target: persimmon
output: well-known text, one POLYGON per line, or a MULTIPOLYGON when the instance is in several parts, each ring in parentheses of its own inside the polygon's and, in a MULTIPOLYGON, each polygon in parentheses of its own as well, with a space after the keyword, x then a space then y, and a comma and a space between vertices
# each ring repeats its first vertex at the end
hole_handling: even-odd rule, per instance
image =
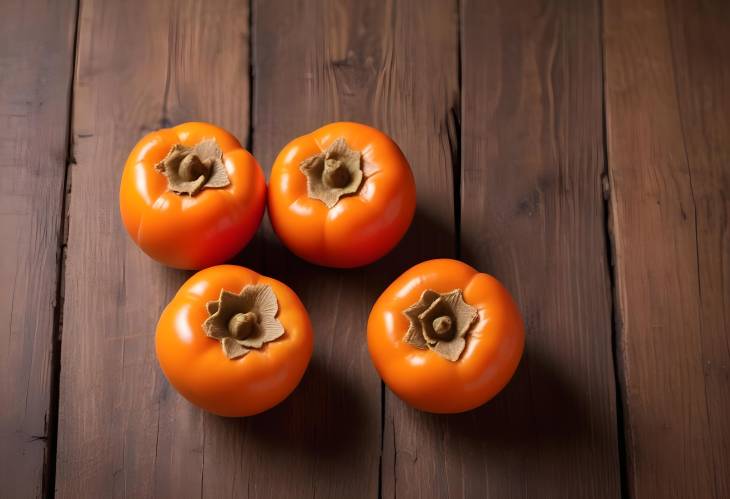
POLYGON ((222 265, 201 270, 185 282, 161 315, 156 332, 156 352, 162 371, 173 387, 192 403, 210 412, 224 416, 248 416, 267 410, 285 399, 299 383, 311 357, 313 346, 313 334, 307 311, 295 293, 283 283, 240 266, 222 265))
POLYGON ((492 398, 508 383, 518 366, 524 347, 524 325, 517 307, 507 290, 493 277, 478 271, 462 262, 449 259, 438 259, 424 262, 413 267, 396 279, 377 300, 370 314, 367 329, 368 348, 375 367, 386 384, 396 395, 417 409, 435 413, 458 413, 478 407, 492 398))
POLYGON ((268 198, 269 213, 274 231, 286 246, 299 257, 316 264, 332 267, 347 268, 365 265, 382 257, 396 245, 408 229, 414 215, 416 203, 415 182, 408 162, 396 144, 382 132, 364 125, 350 122, 340 122, 327 125, 292 141, 280 152, 272 168, 268 198))
POLYGON ((151 132, 139 141, 128 158, 122 175, 120 191, 120 209, 125 228, 136 244, 151 257, 168 266, 185 269, 198 269, 221 263, 233 256, 249 242, 259 225, 265 208, 266 190, 264 174, 254 157, 242 147, 235 137, 223 129, 207 123, 193 122, 151 132))

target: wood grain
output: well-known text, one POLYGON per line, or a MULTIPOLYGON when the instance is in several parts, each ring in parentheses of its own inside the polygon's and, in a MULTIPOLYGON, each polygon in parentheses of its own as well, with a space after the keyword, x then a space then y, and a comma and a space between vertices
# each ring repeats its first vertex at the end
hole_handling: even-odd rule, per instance
POLYGON ((458 82, 455 8, 436 2, 409 2, 379 6, 350 1, 313 3, 296 7, 287 2, 256 2, 254 9, 254 122, 253 151, 268 172, 278 150, 293 138, 334 120, 353 120, 371 124, 391 134, 401 146, 418 174, 418 187, 422 202, 432 193, 432 203, 422 203, 415 226, 398 249, 380 262, 361 270, 341 271, 311 266, 285 251, 267 226, 260 235, 264 271, 292 285, 307 306, 315 328, 315 353, 301 385, 283 404, 265 414, 243 421, 214 421, 220 431, 207 434, 206 445, 227 449, 213 461, 205 460, 205 496, 298 497, 374 497, 378 496, 381 446, 381 384, 369 360, 365 340, 365 327, 370 306, 389 281, 429 252, 435 256, 450 252, 453 245, 453 192, 451 180, 450 109, 455 103, 458 82), (437 238, 427 237, 428 228, 442 228, 437 238), (424 243, 433 249, 424 251, 419 249, 424 243), (241 431, 244 436, 238 440, 231 439, 241 431))
POLYGON ((601 177, 604 170, 602 125, 601 40, 598 2, 478 1, 462 1, 461 253, 464 260, 500 279, 513 294, 526 321, 526 353, 513 381, 497 398, 479 410, 449 419, 443 438, 444 457, 435 484, 452 495, 471 497, 617 497, 620 487, 612 350, 611 291, 606 249, 601 177))
MULTIPOLYGON (((408 236, 393 254, 397 272, 393 277, 421 261, 435 258, 456 257, 456 237, 454 191, 454 172, 458 174, 459 108, 459 14, 457 1, 399 2, 394 12, 394 46, 392 60, 392 78, 402 86, 402 90, 390 93, 384 103, 386 109, 393 109, 394 133, 411 163, 417 182, 417 214, 408 236)), ((384 400, 383 446, 381 467, 382 497, 446 497, 447 489, 439 478, 443 470, 445 450, 443 439, 449 425, 438 418, 411 408, 386 388, 384 400)), ((379 293, 392 279, 380 281, 379 293)))
POLYGON ((0 20, 0 213, 0 279, 4 284, 0 296, 0 433, 0 497, 38 497, 46 493, 48 473, 53 466, 52 445, 55 411, 52 404, 55 367, 53 359, 55 322, 57 318, 58 262, 61 255, 64 187, 67 149, 69 95, 72 77, 76 8, 75 1, 14 1, 3 2, 0 20))
POLYGON ((88 0, 81 1, 73 118, 73 150, 77 163, 71 168, 70 223, 66 272, 56 492, 58 497, 198 497, 202 489, 206 418, 168 386, 158 367, 154 352, 154 329, 161 310, 188 274, 164 268, 140 252, 125 234, 118 211, 118 188, 124 160, 136 141, 150 130, 190 120, 210 120, 232 131, 245 143, 249 126, 248 10, 245 3, 234 1, 109 2, 88 0))
POLYGON ((542 0, 354 1, 288 2, 240 0, 132 2, 80 1, 74 108, 69 109, 76 10, 74 2, 10 1, 0 17, 0 71, 0 116, 0 163, 5 181, 0 183, 0 278, 8 283, 0 301, 0 418, 0 497, 44 496, 53 464, 58 497, 616 497, 620 489, 618 443, 625 437, 629 496, 639 497, 730 497, 730 345, 730 240, 729 235, 730 89, 730 5, 722 1, 626 0, 546 2, 542 0), (131 147, 146 131, 192 119, 216 121, 250 145, 267 173, 278 151, 291 139, 333 120, 357 120, 383 129, 399 143, 417 175, 419 207, 412 229, 394 252, 365 270, 339 271, 307 265, 282 248, 266 220, 255 241, 234 261, 288 282, 306 303, 315 325, 315 354, 301 386, 284 403, 263 415, 239 420, 218 418, 192 407, 167 385, 154 357, 154 329, 159 313, 189 273, 168 270, 147 258, 127 238, 118 216, 117 193, 122 166, 131 147), (436 416, 412 410, 381 385, 366 353, 365 326, 370 306, 389 281, 420 260, 454 255, 502 280, 517 299, 527 323, 527 351, 519 371, 505 391, 486 406, 462 415, 436 416), (69 114, 72 110, 68 245, 63 288, 63 324, 57 307, 69 114), (54 328, 62 328, 57 463, 48 463, 53 428, 54 328), (602 178, 605 169, 616 289, 614 345, 602 178), (616 350, 623 418, 616 416, 612 345, 616 350), (602 80, 605 85, 607 145, 603 139, 602 80))
POLYGON ((730 159, 730 96, 730 63, 728 57, 730 7, 726 2, 622 1, 608 1, 605 8, 606 102, 611 190, 611 205, 621 326, 619 333, 625 403, 629 489, 635 497, 728 497, 730 493, 730 428, 727 421, 730 410, 730 349, 728 342, 730 307, 730 242, 728 232, 730 178, 727 165, 730 159))

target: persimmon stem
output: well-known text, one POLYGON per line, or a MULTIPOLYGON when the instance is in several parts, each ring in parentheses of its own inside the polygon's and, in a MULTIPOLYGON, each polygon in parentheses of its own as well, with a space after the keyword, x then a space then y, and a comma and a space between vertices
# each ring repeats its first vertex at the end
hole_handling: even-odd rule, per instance
POLYGON ((445 316, 440 316, 433 320, 432 325, 435 335, 440 341, 447 341, 454 337, 454 332, 452 328, 452 319, 447 315, 443 315, 445 316))
POLYGON ((333 159, 329 159, 325 161, 323 176, 324 184, 332 188, 342 188, 349 184, 352 178, 352 176, 347 166, 342 161, 333 159))
POLYGON ((201 176, 207 179, 210 173, 211 166, 210 162, 204 163, 197 154, 190 153, 180 162, 179 171, 180 177, 185 181, 192 181, 197 179, 201 176))
POLYGON ((276 296, 270 286, 261 284, 245 286, 240 293, 233 293, 226 290, 221 290, 218 300, 210 301, 206 305, 209 314, 202 327, 208 337, 220 341, 222 349, 228 359, 235 359, 246 355, 252 350, 258 350, 268 343, 281 337, 285 332, 283 326, 276 318, 278 311, 278 304, 276 296))
POLYGON ((463 300, 463 290, 457 289, 447 293, 440 293, 433 290, 427 289, 422 294, 418 301, 403 311, 411 325, 402 340, 415 348, 431 350, 447 360, 454 362, 458 360, 465 348, 469 332, 478 318, 477 309, 463 300))
POLYGON ((310 157, 301 162, 299 169, 307 177, 307 190, 310 198, 320 200, 329 208, 334 207, 341 198, 356 193, 362 184, 364 176, 361 163, 361 152, 350 148, 341 136, 333 142, 325 151, 310 157))
POLYGON ((155 169, 167 177, 168 190, 179 195, 186 194, 193 196, 206 188, 219 188, 228 186, 230 183, 220 147, 213 138, 203 140, 191 148, 181 144, 175 144, 162 161, 155 165, 155 169))
POLYGON ((233 338, 241 340, 248 338, 254 331, 257 326, 258 321, 255 313, 251 312, 244 313, 237 313, 228 321, 228 330, 233 338))

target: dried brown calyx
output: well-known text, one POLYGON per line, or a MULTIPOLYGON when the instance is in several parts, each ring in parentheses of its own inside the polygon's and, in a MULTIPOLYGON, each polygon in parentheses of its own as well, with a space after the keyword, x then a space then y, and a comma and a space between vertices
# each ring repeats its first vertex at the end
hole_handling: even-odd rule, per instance
POLYGON ((410 322, 410 326, 404 337, 403 341, 419 349, 430 349, 450 361, 457 361, 466 347, 466 336, 478 318, 478 313, 476 308, 466 303, 463 299, 462 290, 458 289, 443 294, 430 290, 425 290, 418 301, 403 311, 410 322))
POLYGON ((195 147, 188 147, 181 144, 174 145, 164 159, 155 165, 155 169, 167 177, 168 185, 168 190, 180 194, 187 194, 193 196, 205 188, 217 188, 229 186, 230 182, 224 164, 221 150, 214 138, 201 140, 195 147))
POLYGON ((221 290, 219 299, 206 304, 209 316, 203 324, 203 328, 207 336, 220 341, 223 351, 230 360, 246 355, 250 350, 262 348, 266 343, 276 340, 284 334, 284 329, 282 325, 276 318, 278 311, 278 303, 275 295, 271 287, 267 285, 246 285, 238 295, 225 290, 221 290))
POLYGON ((307 178, 308 197, 320 200, 329 208, 335 206, 341 197, 357 192, 363 180, 363 174, 361 166, 361 152, 351 149, 343 138, 338 138, 324 152, 310 157, 301 162, 299 169, 307 178))

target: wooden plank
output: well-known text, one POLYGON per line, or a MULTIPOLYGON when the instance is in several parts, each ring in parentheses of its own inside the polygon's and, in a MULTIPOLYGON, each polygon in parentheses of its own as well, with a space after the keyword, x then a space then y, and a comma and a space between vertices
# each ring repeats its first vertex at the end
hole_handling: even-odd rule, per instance
POLYGON ((280 406, 264 414, 242 422, 214 421, 223 430, 206 434, 206 447, 227 448, 227 452, 205 462, 205 496, 301 497, 376 497, 378 492, 381 439, 381 384, 370 362, 365 344, 365 326, 370 307, 387 282, 425 255, 449 255, 453 246, 453 191, 451 181, 450 106, 455 106, 458 87, 456 21, 454 3, 411 1, 379 6, 353 1, 335 3, 310 3, 296 7, 287 2, 255 2, 254 7, 254 152, 268 172, 277 153, 289 140, 331 121, 346 119, 371 124, 386 131, 400 144, 417 173, 421 204, 415 225, 400 247, 380 262, 362 270, 338 271, 308 265, 285 251, 267 226, 263 234, 264 271, 292 285, 307 306, 315 328, 315 350, 312 363, 299 388, 280 406), (444 233, 436 238, 427 237, 428 227, 441 227, 444 233), (231 439, 241 430, 246 436, 238 440, 231 439), (432 250, 417 249, 426 242, 432 250), (428 204, 428 194, 436 195, 428 204))
POLYGON ((728 59, 730 6, 725 2, 679 2, 614 0, 605 5, 606 72, 605 77, 612 216, 621 327, 619 331, 625 411, 629 489, 634 497, 728 497, 730 493, 730 424, 730 388, 728 384, 730 313, 730 244, 728 230, 730 180, 727 167, 730 156, 730 96, 730 63, 728 59))
POLYGON ((148 2, 143 0, 116 2, 83 0, 80 9, 77 74, 74 89, 73 135, 76 163, 73 167, 65 295, 56 491, 59 497, 198 497, 202 491, 205 431, 205 417, 170 388, 158 368, 154 353, 154 329, 161 310, 189 274, 164 268, 147 257, 127 238, 118 213, 118 187, 124 160, 136 141, 149 130, 193 119, 212 121, 232 131, 245 143, 249 126, 248 8, 237 0, 148 2))
MULTIPOLYGON (((460 104, 459 71, 459 22, 458 1, 431 1, 406 4, 396 10, 395 49, 394 60, 402 63, 394 65, 393 79, 402 83, 404 89, 391 97, 392 106, 405 99, 410 105, 404 109, 399 142, 410 161, 417 181, 417 212, 411 231, 396 253, 397 272, 377 287, 378 294, 398 275, 415 264, 428 259, 456 256, 456 229, 454 193, 454 172, 458 173, 459 108, 460 104)), ((381 467, 382 483, 382 497, 446 497, 446 491, 437 478, 443 471, 444 460, 443 437, 446 426, 438 418, 411 408, 386 388, 384 403, 383 447, 381 467)))
POLYGON ((526 324, 526 353, 515 377, 503 393, 479 410, 444 421, 443 454, 434 486, 457 496, 482 497, 617 497, 620 487, 612 348, 611 293, 607 259, 601 179, 604 168, 602 122, 600 15, 598 1, 550 2, 531 0, 481 2, 470 0, 462 2, 462 114, 461 250, 464 260, 500 279, 512 293, 522 310, 526 324))
POLYGON ((3 3, 0 21, 0 167, 3 179, 0 183, 0 279, 5 284, 0 294, 0 460, 0 497, 39 497, 47 492, 49 471, 52 467, 55 412, 53 405, 56 366, 54 360, 54 324, 57 317, 58 266, 63 236, 63 205, 68 129, 69 97, 72 76, 76 10, 75 1, 51 2, 39 0, 13 0, 3 3))
POLYGON ((730 61, 726 53, 730 45, 730 2, 715 1, 700 5, 688 2, 670 1, 667 6, 678 99, 695 211, 695 226, 701 346, 707 413, 707 435, 712 449, 703 459, 711 459, 712 491, 717 498, 730 497, 730 353, 730 244, 730 141, 730 61))

